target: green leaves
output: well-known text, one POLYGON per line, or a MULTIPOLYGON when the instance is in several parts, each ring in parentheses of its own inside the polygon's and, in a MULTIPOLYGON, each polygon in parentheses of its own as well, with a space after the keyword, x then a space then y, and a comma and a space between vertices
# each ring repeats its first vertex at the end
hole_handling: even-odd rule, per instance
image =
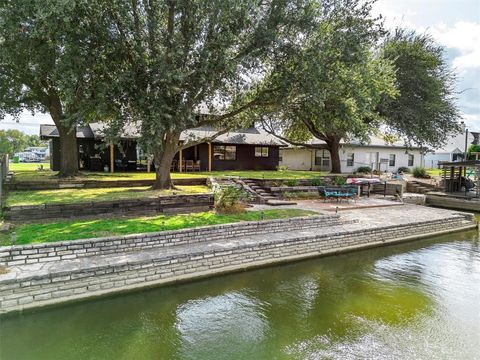
POLYGON ((398 29, 388 36, 383 46, 382 57, 393 62, 396 69, 396 86, 399 94, 396 98, 388 97, 384 98, 379 108, 380 113, 385 117, 385 122, 390 131, 400 134, 415 144, 437 148, 443 144, 451 133, 458 130, 458 123, 459 113, 456 103, 454 88, 456 77, 455 73, 447 66, 443 48, 435 43, 429 35, 398 29))

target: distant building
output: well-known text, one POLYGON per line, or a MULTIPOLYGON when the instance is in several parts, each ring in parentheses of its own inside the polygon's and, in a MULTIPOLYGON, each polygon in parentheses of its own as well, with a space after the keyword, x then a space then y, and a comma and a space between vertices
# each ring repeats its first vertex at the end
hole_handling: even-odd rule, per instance
POLYGON ((47 147, 27 147, 24 151, 20 152, 14 154, 14 157, 18 157, 19 161, 22 162, 43 162, 47 160, 49 156, 49 148, 47 147))
POLYGON ((480 133, 476 132, 468 132, 468 136, 465 128, 461 133, 451 136, 448 141, 446 145, 440 148, 432 150, 425 155, 425 167, 430 168, 437 168, 439 167, 438 163, 444 161, 451 162, 456 161, 460 161, 464 160, 464 156, 466 148, 472 144, 479 144, 479 137, 480 133))

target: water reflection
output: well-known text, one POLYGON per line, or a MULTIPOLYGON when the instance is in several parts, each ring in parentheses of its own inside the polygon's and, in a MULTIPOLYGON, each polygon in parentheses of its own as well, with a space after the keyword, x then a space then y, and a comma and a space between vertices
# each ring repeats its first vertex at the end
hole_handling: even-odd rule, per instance
POLYGON ((72 305, 2 319, 0 326, 0 359, 269 359, 418 359, 453 358, 474 359, 480 342, 480 253, 476 232, 467 232, 414 243, 376 249, 334 257, 318 259, 215 278, 194 283, 163 288, 72 305))

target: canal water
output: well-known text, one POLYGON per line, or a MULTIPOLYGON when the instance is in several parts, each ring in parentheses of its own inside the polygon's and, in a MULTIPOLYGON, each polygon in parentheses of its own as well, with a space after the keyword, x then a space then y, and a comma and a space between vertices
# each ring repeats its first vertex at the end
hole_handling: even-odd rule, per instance
POLYGON ((12 316, 0 319, 0 360, 108 359, 394 359, 480 359, 480 252, 477 232, 465 232, 406 244, 317 259, 214 278, 187 284, 172 286, 12 316))

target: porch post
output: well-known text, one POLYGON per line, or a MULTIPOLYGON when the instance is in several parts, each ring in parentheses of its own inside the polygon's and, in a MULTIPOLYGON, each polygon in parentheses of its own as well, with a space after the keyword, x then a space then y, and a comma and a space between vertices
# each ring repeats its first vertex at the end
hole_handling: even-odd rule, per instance
POLYGON ((150 156, 148 156, 147 159, 147 172, 150 173, 151 169, 151 163, 150 156))
POLYGON ((208 144, 208 171, 211 172, 212 170, 212 146, 210 142, 208 144))
POLYGON ((110 172, 113 173, 114 173, 114 145, 112 141, 110 144, 110 172))
POLYGON ((181 148, 179 151, 179 172, 181 173, 183 169, 183 158, 182 160, 183 155, 183 151, 181 148))

